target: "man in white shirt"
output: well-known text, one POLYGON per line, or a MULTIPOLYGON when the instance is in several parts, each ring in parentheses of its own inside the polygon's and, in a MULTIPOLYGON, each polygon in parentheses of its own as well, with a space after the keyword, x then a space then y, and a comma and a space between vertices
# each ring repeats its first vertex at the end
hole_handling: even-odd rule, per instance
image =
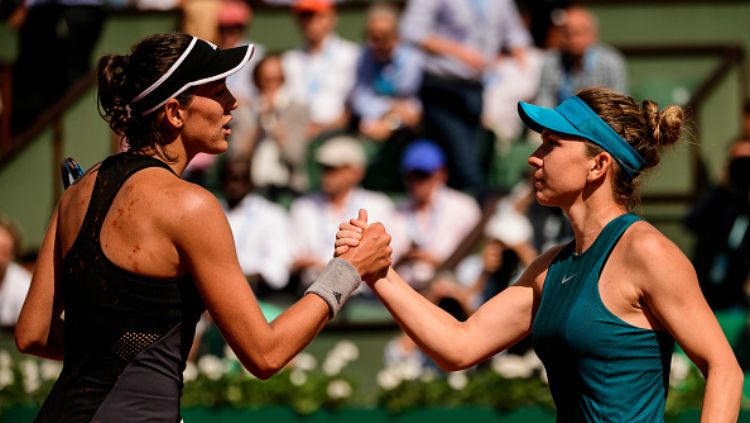
POLYGON ((14 224, 7 219, 0 217, 0 327, 14 327, 16 323, 30 286, 31 274, 25 269, 14 261, 19 248, 18 233, 14 224))
POLYGON ((401 167, 410 196, 398 208, 398 214, 406 231, 410 249, 396 262, 396 268, 403 278, 416 289, 423 289, 435 275, 436 269, 453 254, 456 249, 474 228, 481 218, 481 211, 477 203, 471 196, 446 186, 447 178, 444 152, 434 142, 423 139, 414 142, 407 147, 402 158, 401 167))
POLYGON ((239 261, 241 267, 254 289, 258 289, 261 294, 266 290, 280 290, 288 284, 292 255, 288 232, 289 224, 287 212, 280 206, 269 201, 254 192, 251 181, 249 159, 242 157, 228 157, 221 170, 221 183, 226 209, 226 215, 233 233, 239 261))
POLYGON ((335 237, 339 224, 357 216, 359 208, 363 208, 367 210, 370 221, 384 223, 393 239, 391 245, 394 250, 394 258, 399 253, 398 239, 403 239, 398 228, 394 205, 390 198, 381 193, 367 190, 358 187, 366 169, 366 157, 360 140, 347 136, 337 136, 327 140, 315 151, 315 160, 323 169, 321 179, 321 191, 299 198, 292 203, 290 211, 294 238, 293 243, 296 249, 294 268, 299 271, 301 284, 305 287, 313 282, 330 258, 330 251, 335 242, 335 237))
POLYGON ((355 43, 341 38, 334 32, 337 22, 337 14, 332 0, 299 0, 293 5, 293 10, 300 26, 304 40, 304 46, 284 53, 283 62, 286 81, 294 98, 308 104, 310 111, 310 121, 307 132, 308 138, 314 138, 324 132, 342 129, 348 124, 350 116, 346 108, 346 102, 355 82, 356 63, 359 55, 359 48, 355 43))

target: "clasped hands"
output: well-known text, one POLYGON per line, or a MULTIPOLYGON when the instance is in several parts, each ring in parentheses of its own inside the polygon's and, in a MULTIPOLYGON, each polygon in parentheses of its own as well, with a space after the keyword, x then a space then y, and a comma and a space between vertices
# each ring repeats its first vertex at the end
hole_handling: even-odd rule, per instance
POLYGON ((392 237, 386 232, 384 226, 380 223, 367 224, 367 212, 360 208, 358 217, 347 222, 340 224, 336 237, 334 256, 346 260, 355 267, 364 281, 370 285, 380 279, 385 277, 391 264, 392 249, 389 244, 392 237))

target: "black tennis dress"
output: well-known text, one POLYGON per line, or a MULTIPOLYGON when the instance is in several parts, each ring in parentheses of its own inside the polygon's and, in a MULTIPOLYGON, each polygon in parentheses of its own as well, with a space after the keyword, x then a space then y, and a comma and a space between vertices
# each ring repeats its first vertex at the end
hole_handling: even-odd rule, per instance
POLYGON ((188 274, 175 279, 155 279, 136 274, 116 266, 104 254, 99 240, 102 224, 119 189, 129 177, 140 170, 151 167, 171 168, 155 158, 122 152, 105 160, 99 169, 92 197, 77 239, 64 258, 62 268, 62 287, 65 304, 64 367, 34 422, 180 422, 180 400, 182 389, 182 375, 200 314, 205 308, 197 292, 192 276, 188 274))

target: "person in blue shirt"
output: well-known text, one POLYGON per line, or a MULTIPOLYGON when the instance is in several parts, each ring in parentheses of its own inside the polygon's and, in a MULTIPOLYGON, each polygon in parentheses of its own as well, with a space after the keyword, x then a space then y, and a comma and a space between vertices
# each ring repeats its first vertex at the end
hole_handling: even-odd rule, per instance
POLYGON ((422 69, 424 58, 421 51, 400 40, 398 32, 399 15, 394 5, 385 3, 376 3, 367 11, 365 35, 366 40, 357 62, 355 85, 350 97, 350 106, 357 123, 358 132, 373 143, 369 144, 373 152, 363 184, 372 189, 387 191, 399 191, 404 189, 399 173, 398 165, 404 146, 416 138, 422 118, 422 105, 418 93, 422 79, 422 69))
POLYGON ((420 90, 420 97, 424 106, 424 124, 426 137, 437 141, 447 153, 450 177, 449 186, 475 193, 481 191, 484 178, 480 170, 479 149, 481 126, 483 83, 486 72, 494 62, 498 60, 503 49, 509 51, 511 56, 523 63, 527 46, 531 44, 531 38, 524 26, 513 0, 409 0, 406 5, 401 22, 401 34, 404 41, 413 44, 425 53, 424 77, 420 90))
MULTIPOLYGON (((631 98, 612 90, 598 87, 581 91, 552 110, 519 102, 519 114, 529 128, 542 134, 543 142, 530 157, 535 198, 540 204, 561 208, 570 219, 576 239, 548 250, 531 263, 518 281, 489 300, 465 321, 460 323, 415 292, 393 270, 370 286, 410 337, 446 371, 470 368, 529 336, 546 370, 559 422, 663 422, 673 347, 675 340, 707 378, 700 421, 735 422, 738 417, 744 376, 719 324, 702 295, 694 269, 680 249, 650 224, 630 212, 637 206, 640 175, 659 163, 659 148, 677 142, 684 118, 682 109, 672 105, 659 112, 657 104, 647 100, 640 105, 631 98)), ((368 237, 359 235, 366 224, 353 218, 338 235, 337 253, 343 253, 368 237)))
POLYGON ((411 46, 400 41, 398 33, 398 12, 392 4, 378 3, 369 9, 367 14, 366 33, 366 44, 361 53, 358 61, 355 87, 351 96, 351 103, 354 114, 359 118, 359 130, 364 135, 377 140, 386 140, 396 131, 404 127, 414 128, 421 120, 422 105, 417 95, 422 79, 422 69, 423 57, 420 51, 411 46))

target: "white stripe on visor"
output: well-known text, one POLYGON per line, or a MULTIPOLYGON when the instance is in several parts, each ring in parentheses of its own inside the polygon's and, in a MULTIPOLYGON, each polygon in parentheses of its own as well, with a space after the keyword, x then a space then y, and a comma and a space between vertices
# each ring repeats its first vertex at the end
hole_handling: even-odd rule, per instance
POLYGON ((222 79, 234 73, 248 62, 254 51, 254 45, 245 46, 245 50, 241 60, 233 67, 223 72, 215 74, 199 70, 201 66, 204 66, 213 62, 214 58, 218 57, 217 46, 194 37, 188 47, 173 65, 155 82, 130 102, 130 108, 137 109, 137 102, 142 102, 148 109, 138 114, 145 116, 160 108, 170 99, 179 95, 191 87, 222 79), (205 57, 207 51, 213 51, 217 55, 212 58, 205 57), (196 72, 190 71, 197 65, 199 66, 196 72), (174 84, 184 82, 178 89, 174 84), (175 91, 170 93, 163 92, 170 89, 175 91), (159 100, 158 104, 150 105, 159 100), (173 80, 178 77, 181 81, 173 80), (206 46, 200 45, 205 42, 206 46), (201 79, 190 80, 193 78, 201 79))

